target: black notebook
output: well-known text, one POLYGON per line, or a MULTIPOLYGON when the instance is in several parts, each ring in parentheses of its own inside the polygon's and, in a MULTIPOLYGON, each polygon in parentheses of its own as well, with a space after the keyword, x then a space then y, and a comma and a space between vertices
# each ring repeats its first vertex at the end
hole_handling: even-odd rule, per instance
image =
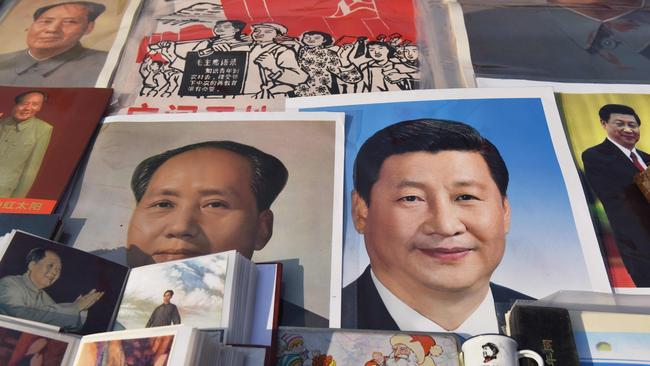
MULTIPOLYGON (((540 354, 544 360, 546 366, 579 366, 579 360, 573 335, 571 323, 568 310, 561 308, 521 305, 515 305, 510 311, 508 316, 508 333, 519 343, 519 349, 530 349, 540 354)), ((521 359, 522 365, 527 366, 534 366, 534 361, 527 359, 521 359)))

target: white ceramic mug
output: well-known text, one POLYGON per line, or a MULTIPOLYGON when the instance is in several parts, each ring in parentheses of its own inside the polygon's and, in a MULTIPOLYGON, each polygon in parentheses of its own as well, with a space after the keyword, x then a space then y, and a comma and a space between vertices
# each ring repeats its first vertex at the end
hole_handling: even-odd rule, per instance
POLYGON ((515 339, 504 335, 494 334, 484 334, 475 336, 466 340, 461 347, 463 355, 464 366, 519 366, 519 358, 529 358, 534 360, 538 366, 544 366, 544 362, 541 356, 537 353, 531 350, 517 350, 518 345, 515 339))

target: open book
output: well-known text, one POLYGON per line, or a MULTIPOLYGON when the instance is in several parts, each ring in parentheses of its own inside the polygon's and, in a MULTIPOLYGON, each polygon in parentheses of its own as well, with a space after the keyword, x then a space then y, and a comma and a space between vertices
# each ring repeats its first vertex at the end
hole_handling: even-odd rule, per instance
POLYGON ((71 247, 19 231, 13 231, 0 242, 0 314, 46 323, 74 333, 89 334, 115 329, 132 329, 175 324, 184 324, 201 328, 228 328, 227 343, 248 344, 254 315, 257 269, 254 264, 234 251, 219 253, 139 267, 132 269, 71 247))

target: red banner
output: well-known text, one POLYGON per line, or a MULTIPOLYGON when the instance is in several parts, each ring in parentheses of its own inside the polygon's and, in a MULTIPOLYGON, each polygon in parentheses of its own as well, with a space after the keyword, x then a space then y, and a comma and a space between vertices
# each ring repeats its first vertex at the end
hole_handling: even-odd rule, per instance
POLYGON ((41 214, 49 214, 53 212, 56 204, 56 200, 35 199, 19 198, 0 198, 0 213, 41 214))

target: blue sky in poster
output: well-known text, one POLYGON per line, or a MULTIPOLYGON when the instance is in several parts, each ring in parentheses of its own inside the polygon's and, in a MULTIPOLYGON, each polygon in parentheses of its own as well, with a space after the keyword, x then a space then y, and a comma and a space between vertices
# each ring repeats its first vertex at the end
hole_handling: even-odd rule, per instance
POLYGON ((565 185, 549 133, 541 100, 536 98, 474 99, 417 101, 350 105, 333 107, 301 108, 300 111, 319 111, 346 112, 344 235, 344 263, 343 286, 352 281, 362 272, 368 262, 361 236, 357 234, 350 220, 350 193, 352 189, 351 167, 361 144, 377 130, 399 121, 421 118, 447 119, 463 122, 473 126, 499 149, 509 169, 510 181, 508 192, 512 210, 511 229, 507 238, 507 249, 503 260, 493 277, 493 281, 525 292, 533 296, 541 297, 560 289, 589 290, 590 284, 565 185))

